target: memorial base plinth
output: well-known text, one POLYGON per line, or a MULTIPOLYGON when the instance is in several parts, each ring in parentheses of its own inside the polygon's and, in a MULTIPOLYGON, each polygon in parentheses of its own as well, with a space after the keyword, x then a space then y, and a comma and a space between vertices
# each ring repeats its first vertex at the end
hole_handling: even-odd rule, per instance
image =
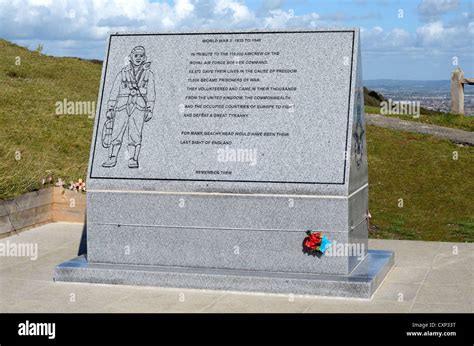
POLYGON ((84 255, 63 263, 56 267, 54 275, 54 281, 149 286, 200 289, 261 292, 285 294, 326 296, 370 299, 393 265, 394 261, 394 255, 392 251, 370 250, 364 260, 348 275, 306 274, 300 273, 256 271, 183 267, 174 267, 93 263, 89 263, 84 255))

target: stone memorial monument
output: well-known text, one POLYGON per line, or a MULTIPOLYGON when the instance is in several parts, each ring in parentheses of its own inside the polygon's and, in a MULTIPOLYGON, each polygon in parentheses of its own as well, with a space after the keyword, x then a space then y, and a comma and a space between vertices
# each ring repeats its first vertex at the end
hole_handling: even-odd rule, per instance
POLYGON ((370 298, 393 264, 393 252, 368 250, 368 194, 367 149, 364 115, 359 30, 343 30, 194 32, 186 33, 118 33, 110 35, 103 70, 89 164, 87 202, 87 254, 61 264, 55 269, 54 280, 63 281, 215 289, 370 298))

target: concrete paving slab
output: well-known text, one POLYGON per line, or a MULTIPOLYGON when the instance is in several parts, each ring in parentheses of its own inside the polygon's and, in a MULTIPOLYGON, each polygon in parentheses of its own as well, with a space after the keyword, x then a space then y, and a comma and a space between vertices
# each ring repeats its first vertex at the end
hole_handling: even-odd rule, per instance
POLYGON ((293 295, 284 295, 246 294, 225 294, 223 297, 204 310, 204 312, 223 313, 228 312, 251 313, 292 313, 303 312, 309 308, 313 302, 311 299, 303 297, 297 297, 293 295))
POLYGON ((408 283, 420 284, 424 281, 429 271, 429 267, 401 267, 395 266, 392 270, 390 274, 384 281, 394 283, 401 283, 410 284, 408 283))
POLYGON ((440 246, 439 253, 442 254, 453 254, 466 255, 472 257, 474 257, 474 251, 472 245, 472 243, 446 242, 439 242, 440 246))
POLYGON ((34 293, 38 290, 48 285, 49 283, 44 281, 40 281, 28 279, 27 280, 15 279, 4 279, 3 276, 0 285, 0 292, 1 302, 7 302, 11 304, 18 300, 25 298, 29 298, 34 297, 34 293))
POLYGON ((46 281, 52 275, 53 271, 47 266, 42 263, 34 262, 30 264, 20 264, 1 269, 0 272, 0 277, 5 280, 13 279, 30 280, 37 280, 46 281))
POLYGON ((461 252, 458 254, 451 254, 441 253, 436 256, 433 261, 432 266, 435 269, 457 269, 467 271, 474 272, 474 256, 467 252, 461 252))
POLYGON ((460 269, 456 266, 455 268, 432 268, 427 275, 425 282, 430 285, 445 284, 452 284, 461 283, 473 287, 474 285, 474 272, 460 269))
POLYGON ((54 283, 51 278, 55 266, 75 256, 83 225, 66 223, 52 223, 35 228, 10 237, 4 238, 0 241, 33 242, 39 244, 39 253, 36 262, 24 257, 0 257, 0 312, 302 312, 313 313, 336 312, 473 312, 474 287, 473 282, 474 244, 396 240, 369 240, 369 248, 395 251, 396 264, 377 291, 371 300, 364 300, 307 296, 295 296, 268 294, 128 286, 67 283, 54 283), (73 293, 75 301, 70 300, 73 293))
POLYGON ((369 240, 369 248, 380 249, 386 248, 386 249, 394 251, 396 253, 395 260, 395 265, 399 267, 430 267, 440 250, 441 244, 437 242, 427 242, 403 240, 369 240))
POLYGON ((100 312, 111 313, 156 313, 199 312, 207 308, 224 295, 224 293, 219 291, 211 292, 201 292, 192 290, 178 289, 166 289, 147 287, 138 288, 128 286, 131 293, 119 300, 105 306, 100 312))
POLYGON ((375 295, 373 299, 377 301, 382 300, 396 302, 410 302, 414 301, 419 290, 422 284, 408 283, 401 283, 385 282, 378 290, 375 295))
POLYGON ((109 304, 115 302, 131 293, 129 289, 118 286, 89 285, 75 284, 62 285, 61 283, 55 283, 51 282, 33 293, 18 300, 10 307, 10 312, 47 312, 58 313, 81 312, 98 312, 103 308, 109 304))
POLYGON ((474 289, 472 286, 459 284, 443 285, 438 285, 424 284, 421 288, 416 298, 416 302, 430 304, 434 304, 438 303, 443 304, 450 304, 454 305, 463 304, 472 305, 474 300, 474 289))
POLYGON ((0 270, 13 266, 19 265, 21 264, 27 266, 29 265, 33 262, 30 258, 26 257, 0 257, 0 270))
POLYGON ((79 241, 82 233, 83 224, 73 223, 50 223, 25 231, 21 232, 6 238, 1 238, 2 242, 19 243, 33 243, 37 244, 40 251, 44 253, 50 250, 52 250, 70 243, 73 241, 79 241), (64 229, 64 224, 68 225, 66 229, 64 229))
POLYGON ((369 239, 369 248, 380 249, 392 250, 411 249, 415 249, 432 250, 439 251, 440 247, 444 244, 466 244, 464 243, 454 243, 438 242, 426 241, 404 240, 399 240, 377 239, 369 239))
POLYGON ((435 304, 415 303, 412 308, 410 312, 415 313, 474 313, 473 306, 469 304, 435 304))
POLYGON ((411 303, 407 302, 400 302, 376 300, 368 301, 347 301, 342 304, 336 300, 326 300, 320 299, 313 303, 306 313, 406 313, 410 311, 411 307, 411 303))

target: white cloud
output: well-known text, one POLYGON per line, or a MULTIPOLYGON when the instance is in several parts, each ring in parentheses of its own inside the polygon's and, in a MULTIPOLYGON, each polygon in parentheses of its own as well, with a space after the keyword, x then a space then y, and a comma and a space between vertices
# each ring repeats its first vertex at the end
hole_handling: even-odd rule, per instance
POLYGON ((79 1, 67 0, 52 0, 48 2, 35 0, 25 0, 12 2, 0 1, 0 36, 16 39, 35 39, 52 40, 79 39, 102 40, 108 32, 120 30, 140 30, 150 26, 156 29, 164 29, 168 19, 173 25, 181 20, 184 20, 193 8, 187 1, 177 1, 173 7, 165 3, 151 3, 146 0, 136 0, 132 1, 120 0, 79 1))
MULTIPOLYGON (((105 39, 108 33, 119 31, 175 31, 221 29, 260 29, 309 28, 346 26, 346 22, 356 18, 360 20, 374 18, 374 14, 347 14, 340 12, 333 15, 322 15, 311 11, 296 15, 292 9, 282 9, 283 0, 267 0, 258 7, 250 8, 243 0, 174 0, 173 2, 144 0, 86 0, 82 1, 70 0, 0 0, 0 37, 26 44, 33 48, 40 43, 44 45, 45 53, 59 55, 73 55, 85 57, 102 57, 105 39)), ((404 27, 387 30, 380 26, 362 29, 362 50, 376 54, 397 54, 405 52, 412 54, 426 54, 424 48, 452 53, 453 47, 465 51, 472 48, 472 42, 474 38, 474 16, 469 12, 460 12, 451 24, 439 20, 427 22, 415 30, 407 31, 404 27)), ((457 1, 439 0, 424 0, 418 8, 419 14, 435 16, 457 8, 457 1)))
POLYGON ((31 0, 30 3, 35 6, 49 6, 53 4, 53 0, 31 0))
POLYGON ((364 50, 380 52, 381 51, 395 51, 399 52, 404 49, 412 46, 415 42, 415 36, 404 29, 399 28, 395 28, 389 31, 385 31, 381 26, 376 26, 370 29, 362 29, 361 32, 362 49, 364 50))
POLYGON ((230 16, 234 23, 239 23, 245 21, 250 21, 255 18, 253 12, 251 12, 247 6, 242 3, 237 1, 227 0, 217 0, 215 6, 214 13, 219 16, 230 16))
MULTIPOLYGON (((295 18, 292 10, 286 11, 275 9, 258 14, 247 6, 243 1, 235 0, 176 0, 170 4, 164 1, 154 3, 149 0, 85 0, 80 2, 73 0, 18 0, 11 2, 0 0, 0 37, 16 40, 42 40, 46 41, 63 40, 103 40, 109 32, 124 31, 162 31, 196 29, 206 29, 255 28, 295 26, 315 26, 320 16, 312 12, 295 18)), ((280 1, 271 1, 264 4, 272 8, 279 5, 280 1)))
POLYGON ((288 22, 294 17, 294 13, 289 11, 284 11, 280 9, 269 10, 270 16, 267 16, 264 20, 264 27, 266 28, 273 29, 285 27, 288 22))
POLYGON ((421 39, 427 43, 432 43, 437 41, 445 36, 447 32, 446 31, 443 26, 443 23, 440 21, 436 21, 438 22, 433 22, 421 27, 417 29, 417 33, 418 33, 421 39))
POLYGON ((366 20, 381 20, 382 16, 378 13, 373 13, 373 12, 365 14, 359 15, 348 14, 343 12, 335 12, 337 13, 328 14, 321 17, 322 19, 339 22, 353 21, 366 20))
POLYGON ((398 53, 416 54, 424 56, 428 51, 433 54, 443 53, 453 54, 456 52, 465 52, 473 56, 472 50, 474 39, 474 21, 464 25, 447 25, 441 21, 427 23, 417 28, 413 33, 401 28, 395 28, 391 30, 384 30, 381 26, 376 26, 369 29, 361 29, 362 50, 382 54, 391 52, 398 53))
POLYGON ((472 45, 474 41, 474 30, 471 29, 474 25, 474 21, 465 26, 445 26, 440 20, 435 22, 431 22, 416 29, 416 32, 419 45, 426 47, 442 47, 446 49, 457 47, 466 47, 472 50, 472 45))
POLYGON ((442 15, 451 11, 458 9, 459 5, 459 0, 423 0, 418 6, 418 14, 422 20, 433 21, 438 19, 442 15))
POLYGON ((284 5, 285 1, 286 0, 263 0, 262 3, 262 7, 263 9, 268 11, 278 9, 284 5))
POLYGON ((177 0, 176 3, 174 10, 175 14, 178 19, 183 19, 187 17, 192 14, 194 10, 194 6, 191 2, 190 0, 177 0))

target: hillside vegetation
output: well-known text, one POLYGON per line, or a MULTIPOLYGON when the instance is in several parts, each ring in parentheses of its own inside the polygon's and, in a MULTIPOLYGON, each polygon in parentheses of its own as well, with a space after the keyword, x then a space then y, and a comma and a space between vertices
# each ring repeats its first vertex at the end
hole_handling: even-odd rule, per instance
POLYGON ((408 121, 414 121, 429 124, 460 129, 468 131, 474 131, 474 117, 468 117, 458 114, 445 113, 432 110, 420 106, 420 112, 419 117, 414 117, 413 115, 393 114, 382 114, 381 109, 381 102, 386 101, 385 97, 381 94, 376 92, 377 91, 370 90, 364 87, 364 94, 365 112, 369 114, 380 114, 391 117, 396 117, 408 121))
MULTIPOLYGON (((64 100, 96 102, 97 98, 101 68, 100 64, 77 59, 48 57, 4 41, 0 40, 0 168, 0 198, 5 199, 40 188, 42 179, 52 174, 55 180, 60 177, 67 182, 86 177, 87 166, 92 132, 93 120, 85 114, 79 115, 56 115, 56 102, 64 100), (22 61, 16 66, 18 56, 22 61)), ((457 241, 474 241, 474 219, 471 205, 474 198, 474 148, 457 146, 449 142, 432 137, 368 126, 367 137, 369 156, 369 188, 371 220, 371 238, 382 238, 457 241)))
POLYGON ((87 114, 69 115, 56 115, 56 102, 66 99, 70 101, 97 101, 101 65, 73 58, 58 58, 41 55, 37 52, 28 50, 0 39, 0 158, 0 198, 8 198, 41 187, 41 180, 51 174, 67 182, 85 177, 87 166, 93 121, 87 114))

